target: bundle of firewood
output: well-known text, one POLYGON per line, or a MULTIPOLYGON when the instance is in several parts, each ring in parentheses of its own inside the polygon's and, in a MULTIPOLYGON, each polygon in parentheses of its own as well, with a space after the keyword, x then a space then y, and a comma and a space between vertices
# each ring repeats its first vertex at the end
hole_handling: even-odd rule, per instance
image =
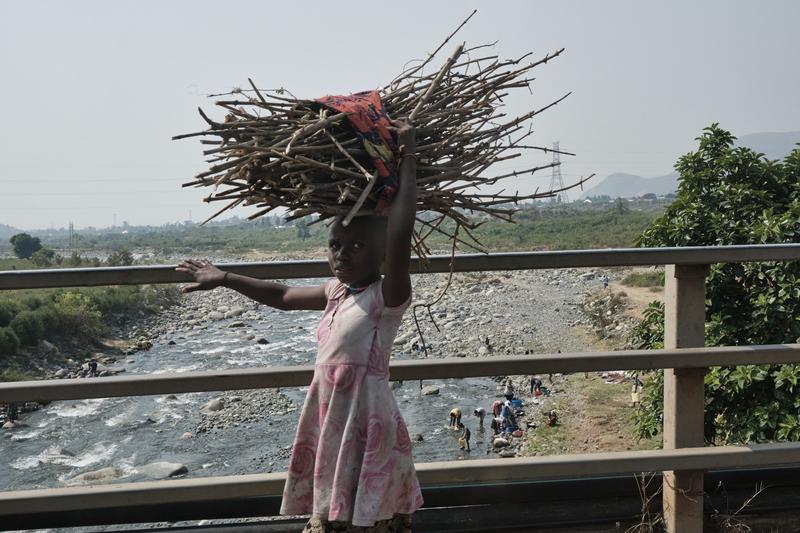
MULTIPOLYGON (((472 234, 483 214, 510 221, 519 201, 554 197, 560 190, 537 191, 529 194, 484 191, 485 186, 554 166, 552 162, 498 174, 490 173, 494 164, 520 157, 527 150, 550 150, 525 143, 531 134, 530 122, 536 115, 562 101, 568 94, 542 107, 516 117, 505 117, 502 100, 513 90, 528 89, 532 69, 558 56, 563 49, 532 62, 525 62, 530 54, 514 60, 504 60, 487 52, 491 44, 468 48, 461 44, 436 72, 423 73, 443 44, 428 59, 406 70, 379 92, 382 106, 390 118, 408 117, 416 127, 418 221, 415 237, 415 249, 422 254, 426 253, 425 239, 435 231, 472 248, 483 248, 472 234)), ((202 132, 179 135, 173 139, 201 136, 211 167, 183 186, 213 187, 206 202, 227 202, 212 218, 237 205, 255 205, 260 209, 249 218, 256 218, 276 209, 284 210, 287 221, 315 213, 320 221, 341 215, 348 222, 354 216, 375 212, 382 183, 361 140, 348 122, 346 113, 333 111, 316 100, 294 98, 287 90, 259 90, 250 79, 250 89, 234 89, 215 104, 226 111, 224 120, 214 121, 202 109, 198 110, 209 128, 202 132)), ((583 184, 584 178, 566 188, 583 184)))

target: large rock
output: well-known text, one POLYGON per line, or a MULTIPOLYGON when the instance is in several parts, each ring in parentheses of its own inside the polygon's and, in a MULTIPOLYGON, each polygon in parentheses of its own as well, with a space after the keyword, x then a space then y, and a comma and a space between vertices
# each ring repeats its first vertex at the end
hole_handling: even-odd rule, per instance
POLYGON ((507 447, 509 444, 508 440, 504 438, 500 437, 495 437, 492 443, 493 448, 497 449, 507 447))
POLYGON ((208 321, 209 320, 221 320, 224 318, 224 314, 217 311, 213 311, 207 314, 208 321))
POLYGON ((141 337, 137 340, 135 348, 139 350, 146 351, 153 347, 152 341, 144 337, 141 337))
POLYGON ((439 387, 433 385, 429 385, 422 388, 420 394, 423 395, 438 395, 440 390, 439 387))
POLYGON ((200 408, 200 412, 204 414, 209 415, 218 412, 224 408, 224 398, 216 398, 211 400, 205 404, 200 408))
POLYGON ((228 311, 224 314, 224 318, 231 318, 240 316, 246 311, 242 308, 240 307, 234 307, 228 311))
POLYGON ((76 485, 109 482, 115 480, 122 476, 122 472, 120 469, 113 467, 108 467, 84 473, 69 479, 66 482, 67 485, 76 485))
POLYGON ((188 469, 186 465, 178 463, 173 463, 160 461, 140 466, 136 469, 142 474, 152 479, 165 479, 171 477, 188 473, 188 469))
POLYGON ((396 337, 393 343, 395 345, 401 345, 410 340, 414 337, 415 333, 414 331, 408 331, 396 337))

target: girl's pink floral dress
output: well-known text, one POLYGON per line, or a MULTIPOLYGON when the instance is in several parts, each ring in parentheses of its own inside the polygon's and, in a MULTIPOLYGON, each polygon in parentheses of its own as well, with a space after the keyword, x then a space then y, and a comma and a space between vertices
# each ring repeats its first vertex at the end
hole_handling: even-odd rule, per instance
POLYGON ((334 278, 324 286, 328 302, 317 329, 317 355, 314 376, 306 397, 291 455, 280 514, 288 515, 307 514, 330 521, 350 522, 355 526, 369 526, 398 514, 412 514, 422 505, 422 498, 412 458, 410 436, 388 384, 388 368, 391 349, 404 312, 411 301, 390 309, 383 304, 381 279, 359 293, 348 295, 346 286, 334 278))

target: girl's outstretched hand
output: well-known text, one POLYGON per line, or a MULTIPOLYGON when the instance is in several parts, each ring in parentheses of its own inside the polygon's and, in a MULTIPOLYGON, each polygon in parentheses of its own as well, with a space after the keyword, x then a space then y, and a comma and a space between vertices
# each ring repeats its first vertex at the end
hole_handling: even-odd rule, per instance
POLYGON ((210 290, 222 285, 224 281, 225 272, 216 267, 209 260, 190 260, 188 259, 183 261, 176 267, 176 271, 185 273, 192 277, 196 283, 182 288, 180 292, 187 293, 199 290, 210 290))

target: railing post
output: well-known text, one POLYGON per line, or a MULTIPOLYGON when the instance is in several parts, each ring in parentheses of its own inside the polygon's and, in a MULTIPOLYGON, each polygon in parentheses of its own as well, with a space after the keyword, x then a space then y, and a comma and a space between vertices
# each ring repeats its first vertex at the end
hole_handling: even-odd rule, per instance
MULTIPOLYGON (((700 347, 704 345, 705 305, 705 281, 708 271, 708 265, 667 265, 665 271, 665 321, 664 348, 700 347)), ((664 369, 664 449, 704 446, 704 376, 707 369, 664 369)), ((663 506, 665 522, 669 533, 701 533, 703 529, 703 471, 665 471, 663 479, 663 506)))

